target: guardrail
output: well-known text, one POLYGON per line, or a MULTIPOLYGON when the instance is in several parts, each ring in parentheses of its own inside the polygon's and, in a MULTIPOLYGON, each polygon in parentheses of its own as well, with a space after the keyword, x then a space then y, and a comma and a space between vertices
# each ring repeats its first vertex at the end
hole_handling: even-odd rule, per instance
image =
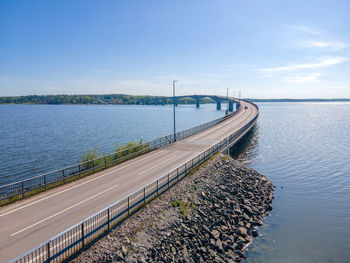
POLYGON ((48 189, 79 178, 122 162, 169 144, 186 138, 209 128, 231 117, 237 113, 241 105, 237 102, 237 107, 236 111, 222 117, 195 127, 178 132, 177 133, 162 137, 116 152, 85 162, 77 164, 57 170, 12 183, 0 186, 0 201, 15 199, 15 200, 22 199, 27 194, 44 191, 48 189))
POLYGON ((184 163, 168 173, 155 180, 121 200, 93 215, 82 222, 57 235, 48 241, 40 245, 33 250, 11 261, 11 263, 43 263, 69 261, 77 253, 85 248, 109 232, 132 214, 175 184, 180 180, 185 177, 188 171, 207 160, 209 157, 239 140, 242 136, 252 128, 258 118, 259 112, 253 119, 237 131, 201 153, 189 161, 184 163))

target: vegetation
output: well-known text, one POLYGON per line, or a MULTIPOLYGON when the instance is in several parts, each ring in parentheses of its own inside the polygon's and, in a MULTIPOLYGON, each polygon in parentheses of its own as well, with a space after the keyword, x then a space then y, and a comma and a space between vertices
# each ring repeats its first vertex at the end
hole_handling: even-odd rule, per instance
POLYGON ((172 204, 173 207, 179 207, 180 213, 185 217, 188 213, 194 209, 195 209, 195 205, 192 199, 184 201, 182 200, 173 201, 172 204))
MULTIPOLYGON (((173 101, 172 98, 167 97, 155 96, 136 96, 121 94, 110 94, 106 95, 38 95, 20 96, 16 96, 0 97, 0 104, 125 104, 148 105, 161 105, 172 104, 173 101)), ((182 98, 178 100, 178 104, 195 104, 195 99, 191 98, 182 98)), ((199 103, 213 103, 214 101, 209 98, 201 98, 199 103)))
MULTIPOLYGON (((139 142, 132 141, 126 144, 121 146, 117 146, 115 150, 116 154, 114 155, 114 159, 118 159, 122 157, 126 156, 133 153, 141 151, 143 147, 142 146, 142 140, 141 138, 139 142)), ((147 146, 144 146, 144 148, 147 148, 147 146)))
POLYGON ((130 158, 130 154, 137 153, 141 154, 149 151, 148 146, 146 145, 142 145, 143 142, 142 139, 138 142, 132 141, 123 145, 116 147, 115 152, 116 153, 106 156, 104 154, 100 155, 98 152, 98 148, 90 149, 88 151, 84 152, 81 160, 82 164, 82 169, 85 170, 105 165, 105 167, 110 166, 123 161, 130 158))

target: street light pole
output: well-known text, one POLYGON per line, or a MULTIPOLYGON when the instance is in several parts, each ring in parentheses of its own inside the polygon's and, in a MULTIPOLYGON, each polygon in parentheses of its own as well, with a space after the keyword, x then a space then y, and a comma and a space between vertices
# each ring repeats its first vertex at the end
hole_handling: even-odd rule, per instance
POLYGON ((174 143, 176 140, 176 128, 175 119, 176 121, 175 116, 175 82, 177 82, 177 80, 173 80, 173 122, 174 126, 173 124, 174 128, 174 143))

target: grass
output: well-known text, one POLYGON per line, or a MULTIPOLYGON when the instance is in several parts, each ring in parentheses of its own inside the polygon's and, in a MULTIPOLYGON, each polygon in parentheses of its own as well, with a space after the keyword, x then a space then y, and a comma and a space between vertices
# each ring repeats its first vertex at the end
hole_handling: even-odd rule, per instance
POLYGON ((179 210, 181 214, 185 217, 186 217, 188 213, 194 209, 196 207, 192 199, 188 200, 177 200, 172 202, 172 206, 175 207, 179 207, 179 210))

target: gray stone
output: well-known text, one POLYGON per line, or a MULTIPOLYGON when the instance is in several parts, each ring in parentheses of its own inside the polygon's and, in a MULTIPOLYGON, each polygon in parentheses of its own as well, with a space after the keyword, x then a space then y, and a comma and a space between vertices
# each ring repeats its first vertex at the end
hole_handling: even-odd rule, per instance
POLYGON ((126 246, 122 246, 121 251, 124 257, 127 255, 127 251, 125 247, 126 246))
POLYGON ((245 236, 247 235, 247 229, 244 227, 239 227, 239 230, 238 228, 240 235, 245 236))
POLYGON ((214 231, 211 231, 211 234, 214 239, 218 239, 220 236, 220 232, 216 230, 212 230, 214 231))
POLYGON ((223 248, 222 243, 220 239, 219 238, 216 242, 216 245, 219 250, 219 251, 223 251, 223 248))

